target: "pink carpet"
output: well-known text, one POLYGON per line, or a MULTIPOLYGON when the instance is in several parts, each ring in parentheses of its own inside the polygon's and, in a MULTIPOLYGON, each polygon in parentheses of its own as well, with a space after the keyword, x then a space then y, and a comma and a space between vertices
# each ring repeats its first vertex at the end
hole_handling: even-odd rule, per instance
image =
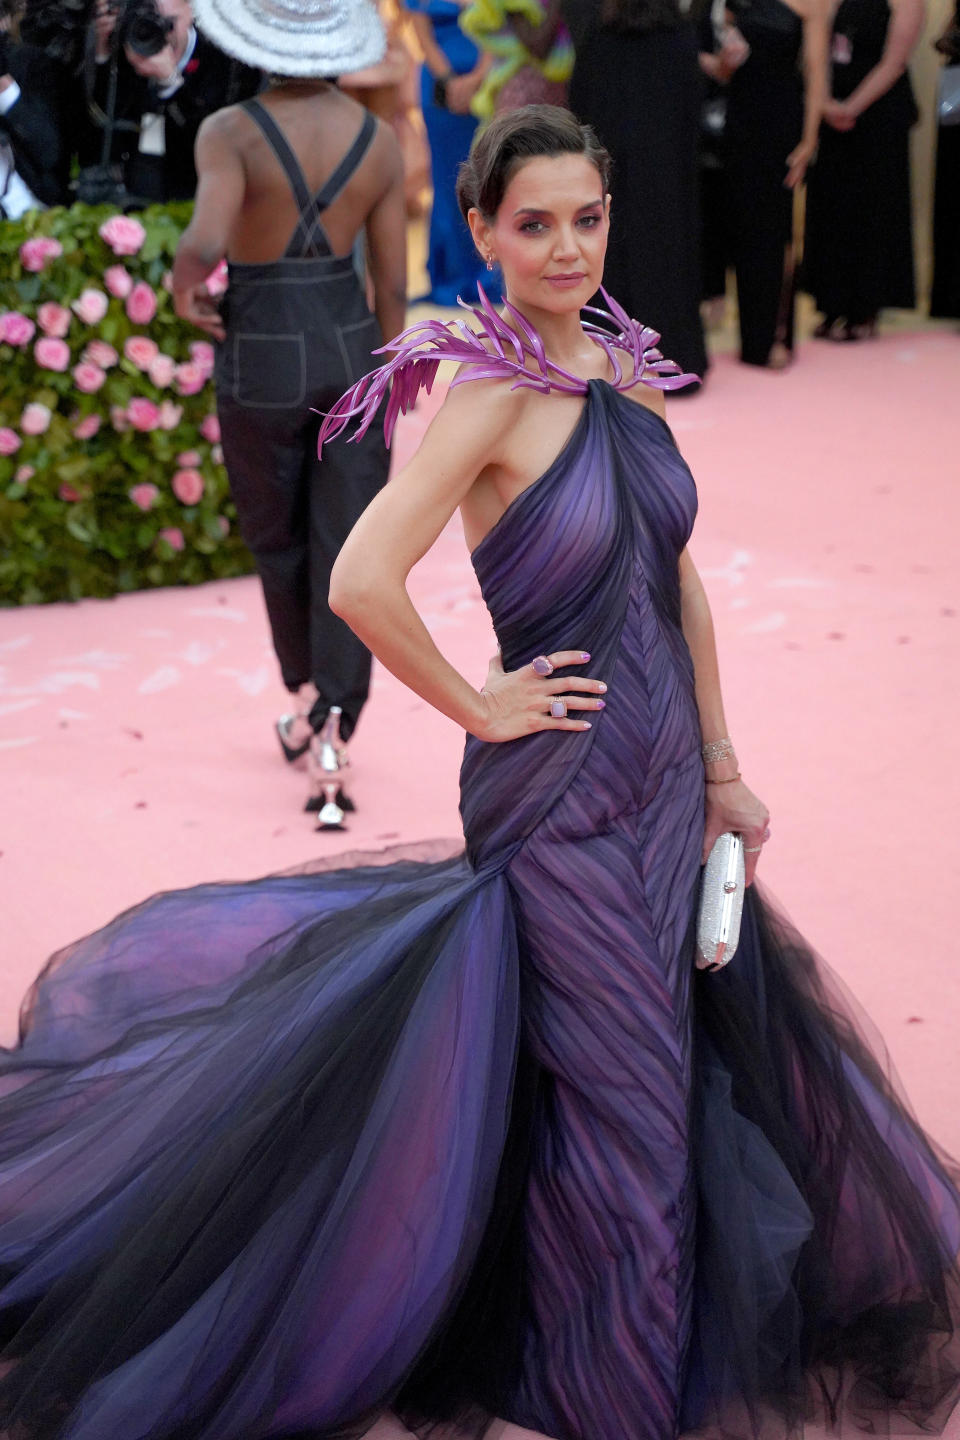
MULTIPOLYGON (((702 396, 668 402, 671 424, 700 485, 701 514, 692 549, 714 603, 729 722, 748 780, 771 807, 773 834, 760 872, 798 924, 853 988, 882 1031, 921 1120, 960 1156, 957 1039, 960 1017, 957 844, 960 789, 955 707, 960 689, 960 605, 956 560, 960 499, 956 416, 960 338, 940 332, 897 336, 849 347, 809 343, 788 375, 747 369, 721 356, 702 396)), ((0 819, 6 944, 0 1003, 5 1038, 12 1035, 17 999, 48 952, 157 889, 209 879, 254 876, 333 851, 457 833, 457 771, 463 736, 381 670, 353 749, 356 815, 347 834, 315 834, 303 813, 304 777, 283 767, 269 727, 283 703, 255 579, 94 602, 0 613, 0 765, 5 799, 0 819)), ((411 590, 442 650, 479 685, 494 644, 455 520, 413 577, 411 590)), ((434 402, 427 402, 402 431, 400 450, 407 454, 434 402)))

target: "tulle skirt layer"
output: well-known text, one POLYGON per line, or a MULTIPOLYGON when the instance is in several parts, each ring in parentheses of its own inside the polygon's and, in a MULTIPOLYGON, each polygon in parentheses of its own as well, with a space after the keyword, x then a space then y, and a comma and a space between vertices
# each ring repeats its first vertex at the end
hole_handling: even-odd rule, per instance
MULTIPOLYGON (((526 1044, 523 1004, 524 951, 507 867, 476 871, 459 855, 431 863, 403 860, 160 895, 52 961, 27 1000, 20 1046, 0 1056, 0 1311, 7 1369, 0 1386, 0 1426, 15 1440, 355 1440, 390 1408, 419 1436, 482 1435, 495 1415, 567 1440, 628 1440, 616 1418, 598 1413, 588 1427, 530 1413, 523 1373, 533 1325, 524 1219, 530 1160, 551 1079, 526 1044)), ((734 1436, 786 1434, 814 1416, 874 1430, 939 1429, 960 1393, 956 1256, 960 1247, 960 1203, 952 1163, 925 1137, 896 1093, 878 1048, 837 983, 754 887, 748 897, 740 951, 726 973, 697 977, 693 1018, 694 1085, 688 1101, 696 1217, 685 1259, 693 1292, 672 1430, 700 1428, 734 1436)))

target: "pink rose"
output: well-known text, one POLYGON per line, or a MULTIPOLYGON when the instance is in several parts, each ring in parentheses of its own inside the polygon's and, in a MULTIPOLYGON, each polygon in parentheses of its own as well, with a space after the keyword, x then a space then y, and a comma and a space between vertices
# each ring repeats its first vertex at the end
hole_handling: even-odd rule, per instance
POLYGON ((204 480, 199 471, 193 468, 185 468, 177 471, 174 475, 171 483, 173 491, 177 499, 185 506, 194 506, 202 499, 204 491, 204 480))
POLYGON ((129 497, 133 504, 142 511, 146 512, 152 509, 159 496, 159 491, 156 485, 146 482, 134 486, 129 492, 129 497))
POLYGON ((151 286, 143 281, 137 281, 126 300, 125 306, 128 317, 134 324, 145 325, 150 323, 154 318, 157 312, 157 298, 151 286))
POLYGON ((226 260, 222 260, 206 279, 206 287, 209 294, 213 297, 217 297, 225 293, 228 287, 228 269, 226 260))
POLYGON ((34 350, 34 354, 37 364, 42 368, 57 372, 63 372, 68 369, 71 357, 70 348, 63 339, 45 337, 37 341, 34 350))
POLYGON ((72 373, 77 389, 86 394, 95 393, 101 389, 106 380, 106 372, 99 366, 89 361, 82 361, 73 368, 72 373))
POLYGON ((221 535, 223 538, 227 537, 230 531, 230 521, 224 516, 219 516, 217 519, 217 525, 221 535))
POLYGON ((17 484, 26 485, 36 474, 35 468, 29 465, 22 465, 16 470, 14 479, 17 484))
POLYGON ((167 388, 173 381, 176 369, 176 362, 172 357, 164 353, 159 353, 150 364, 147 373, 152 383, 162 389, 167 388))
POLYGON ((211 459, 215 465, 222 465, 224 462, 223 446, 218 444, 211 447, 211 459))
POLYGON ((209 375, 213 372, 215 361, 215 349, 210 343, 203 341, 195 341, 190 344, 189 348, 192 361, 197 367, 209 375))
POLYGON ((8 312, 0 318, 0 340, 13 346, 24 346, 33 338, 36 328, 32 320, 18 312, 8 312))
POLYGON ((125 299, 131 292, 134 282, 128 271, 121 265, 114 265, 106 269, 104 273, 104 283, 109 293, 116 298, 125 299))
POLYGON ((159 353, 159 348, 156 342, 147 336, 137 335, 127 339, 124 346, 124 356, 140 370, 146 372, 159 353))
POLYGON ((92 413, 76 422, 73 431, 74 437, 79 440, 88 440, 96 437, 101 425, 101 416, 96 413, 92 413))
POLYGON ((200 434, 208 443, 215 444, 220 442, 222 437, 220 424, 217 413, 213 412, 206 416, 200 426, 200 434))
POLYGON ((44 334, 57 338, 63 338, 68 332, 72 318, 69 309, 53 301, 41 305, 37 313, 38 322, 44 334))
POLYGON ((20 426, 23 434, 29 436, 38 436, 47 432, 52 419, 52 412, 47 406, 40 403, 35 402, 26 405, 21 416, 20 426))
POLYGON ((113 429, 118 433, 122 433, 130 429, 130 424, 125 408, 118 405, 113 405, 110 410, 110 418, 113 429))
POLYGON ((108 370, 112 368, 118 363, 119 357, 118 353, 112 345, 100 339, 94 339, 88 343, 81 356, 81 360, 99 367, 104 370, 108 370))
POLYGON ((71 484, 64 482, 59 488, 58 494, 61 499, 67 502, 78 502, 81 498, 80 494, 71 484))
POLYGON ((199 393, 205 386, 209 378, 209 374, 204 372, 199 366, 191 362, 177 366, 175 374, 175 385, 178 393, 182 396, 187 397, 199 393))
POLYGON ((199 467, 202 462, 202 457, 199 451, 193 450, 189 450, 181 453, 177 456, 177 465, 181 468, 191 469, 199 467))
POLYGON ((99 229, 99 235, 117 256, 128 256, 137 254, 142 247, 146 238, 146 231, 140 222, 128 216, 116 215, 107 220, 99 229))
POLYGON ((168 527, 161 530, 158 538, 166 542, 175 551, 179 552, 184 550, 185 546, 185 540, 182 532, 179 528, 173 527, 168 527))
POLYGON ((159 408, 159 428, 165 431, 170 431, 177 428, 183 418, 183 407, 164 399, 159 408))
POLYGON ((0 456, 12 456, 20 449, 22 441, 17 432, 8 427, 0 427, 0 456))
POLYGON ((32 273, 39 273, 43 271, 49 261, 60 257, 63 252, 62 245, 56 240, 50 237, 36 237, 25 242, 20 248, 20 259, 24 269, 32 273))
POLYGON ((127 407, 127 416, 133 428, 141 432, 152 432, 158 428, 160 419, 160 412, 158 406, 148 399, 141 397, 133 397, 127 407))
POLYGON ((86 288, 73 304, 72 308, 83 324, 90 326, 98 325, 104 318, 109 307, 109 300, 104 292, 93 288, 86 288))

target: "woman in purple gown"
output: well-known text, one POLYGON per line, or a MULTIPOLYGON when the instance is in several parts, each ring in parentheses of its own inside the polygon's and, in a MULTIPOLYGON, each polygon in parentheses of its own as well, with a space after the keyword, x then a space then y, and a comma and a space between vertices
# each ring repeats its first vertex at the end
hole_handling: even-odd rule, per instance
POLYGON ((390 1410, 417 1436, 486 1436, 495 1416, 556 1440, 670 1440, 682 1430, 718 1425, 726 1436, 785 1435, 813 1414, 870 1428, 940 1427, 958 1397, 957 1291, 960 1203, 954 1169, 911 1118, 830 975, 752 886, 735 961, 719 975, 695 972, 692 926, 702 854, 721 829, 743 832, 753 873, 768 819, 728 755, 709 610, 686 549, 697 505, 693 481, 661 413, 658 390, 684 381, 612 301, 621 337, 581 324, 578 310, 600 281, 608 223, 605 155, 570 115, 536 106, 495 119, 476 148, 460 189, 480 253, 500 262, 514 309, 477 309, 473 332, 429 323, 398 341, 396 357, 347 396, 324 429, 373 421, 389 377, 388 427, 447 353, 465 361, 418 454, 366 512, 336 567, 331 600, 388 666, 469 731, 461 778, 466 855, 354 857, 354 864, 159 895, 50 961, 25 1003, 20 1043, 0 1058, 0 1314, 5 1338, 0 1427, 18 1440, 354 1440, 390 1410), (407 599, 402 579, 458 505, 501 648, 479 693, 443 660, 407 599))

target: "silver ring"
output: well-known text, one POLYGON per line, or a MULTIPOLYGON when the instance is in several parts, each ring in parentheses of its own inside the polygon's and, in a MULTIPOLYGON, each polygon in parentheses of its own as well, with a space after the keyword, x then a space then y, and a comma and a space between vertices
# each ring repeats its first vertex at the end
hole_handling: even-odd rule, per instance
POLYGON ((555 668, 546 656, 541 655, 535 658, 532 662, 532 668, 536 674, 543 677, 547 677, 551 675, 555 668))
POLYGON ((550 713, 553 718, 558 719, 566 718, 568 713, 566 702, 559 698, 551 701, 550 706, 550 713))

